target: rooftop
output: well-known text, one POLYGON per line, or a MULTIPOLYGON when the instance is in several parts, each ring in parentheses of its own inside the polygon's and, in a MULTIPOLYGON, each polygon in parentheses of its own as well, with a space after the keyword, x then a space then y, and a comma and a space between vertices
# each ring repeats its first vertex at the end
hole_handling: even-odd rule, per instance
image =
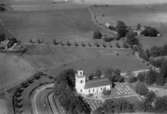
POLYGON ((90 80, 86 82, 85 87, 85 89, 96 87, 103 86, 111 84, 111 82, 106 78, 101 79, 91 80, 90 80))

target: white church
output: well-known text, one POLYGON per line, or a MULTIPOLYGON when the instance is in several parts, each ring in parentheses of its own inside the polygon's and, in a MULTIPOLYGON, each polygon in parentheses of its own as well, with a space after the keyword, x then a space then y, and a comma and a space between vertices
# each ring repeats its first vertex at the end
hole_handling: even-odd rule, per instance
MULTIPOLYGON (((97 79, 87 80, 88 78, 88 76, 86 76, 83 70, 78 70, 75 75, 75 88, 78 94, 84 95, 86 96, 91 94, 95 96, 100 96, 102 94, 103 90, 107 90, 107 91, 112 89, 112 86, 110 81, 106 78, 101 78, 97 79)), ((151 69, 142 69, 140 70, 132 71, 131 74, 136 77, 139 73, 142 73, 147 72, 151 69)), ((129 75, 128 73, 124 72, 125 73, 121 73, 121 76, 126 77, 129 75)), ((101 75, 101 77, 104 77, 104 75, 101 75)))
POLYGON ((102 94, 103 90, 111 90, 111 82, 107 79, 105 78, 93 80, 86 80, 86 76, 83 71, 84 70, 78 70, 76 74, 75 75, 75 88, 78 94, 85 95, 93 94, 93 95, 97 96, 101 94, 102 94))

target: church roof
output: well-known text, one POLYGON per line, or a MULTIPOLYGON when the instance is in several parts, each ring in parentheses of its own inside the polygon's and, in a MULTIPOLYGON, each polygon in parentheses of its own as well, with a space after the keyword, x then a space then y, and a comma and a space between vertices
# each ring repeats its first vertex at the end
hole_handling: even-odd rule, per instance
POLYGON ((112 84, 111 83, 107 78, 104 78, 102 79, 90 80, 86 82, 85 87, 85 89, 98 87, 108 85, 112 84))

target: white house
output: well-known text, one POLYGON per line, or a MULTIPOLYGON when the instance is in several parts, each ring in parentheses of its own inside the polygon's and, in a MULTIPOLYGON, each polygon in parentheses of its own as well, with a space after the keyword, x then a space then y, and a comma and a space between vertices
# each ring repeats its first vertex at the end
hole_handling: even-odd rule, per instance
POLYGON ((86 80, 86 76, 82 70, 78 70, 76 74, 75 75, 75 88, 77 92, 78 93, 83 95, 87 95, 92 94, 96 96, 100 95, 103 91, 104 90, 111 90, 111 85, 109 84, 111 84, 109 80, 105 78, 93 80, 86 80))

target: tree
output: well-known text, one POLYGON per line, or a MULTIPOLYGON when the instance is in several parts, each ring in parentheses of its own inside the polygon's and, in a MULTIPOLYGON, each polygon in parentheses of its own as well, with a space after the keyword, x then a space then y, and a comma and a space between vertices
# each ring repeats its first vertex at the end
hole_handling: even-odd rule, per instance
POLYGON ((118 69, 113 70, 115 69, 108 69, 105 71, 105 75, 112 83, 117 82, 124 82, 124 78, 120 75, 121 71, 118 69))
POLYGON ((0 42, 5 40, 6 39, 5 34, 0 34, 0 42))
POLYGON ((144 96, 147 95, 148 91, 149 91, 145 84, 141 82, 139 82, 136 84, 136 88, 134 89, 136 89, 136 93, 137 93, 144 96))
POLYGON ((102 107, 98 107, 94 112, 93 110, 93 114, 106 114, 104 112, 104 108, 102 107))
POLYGON ((134 112, 134 108, 132 104, 128 101, 124 99, 118 99, 114 101, 116 105, 116 112, 124 112, 122 113, 127 112, 134 112))
POLYGON ((161 66, 160 69, 160 73, 164 78, 165 80, 167 77, 167 61, 164 61, 161 66))
POLYGON ((112 37, 106 36, 102 39, 106 42, 110 42, 115 39, 112 37))
POLYGON ((149 50, 151 51, 149 51, 151 56, 154 57, 160 56, 161 55, 160 51, 161 53, 161 48, 156 46, 154 46, 149 50))
POLYGON ((145 80, 148 85, 152 85, 156 80, 157 76, 158 73, 155 71, 151 69, 150 70, 147 74, 146 73, 145 80))
POLYGON ((146 96, 145 102, 150 103, 151 104, 154 100, 156 98, 156 94, 152 91, 149 91, 146 96))
POLYGON ((102 74, 101 70, 97 69, 95 72, 95 75, 99 78, 100 78, 102 74))
POLYGON ((158 30, 152 27, 145 27, 144 31, 141 32, 141 34, 145 35, 143 36, 152 37, 157 37, 159 33, 158 30))
POLYGON ((128 31, 127 28, 126 24, 122 21, 117 21, 116 30, 118 34, 118 40, 123 37, 125 37, 128 31))
POLYGON ((115 105, 113 100, 106 100, 103 105, 102 107, 103 107, 105 113, 103 114, 109 113, 110 114, 114 114, 115 110, 115 105))
POLYGON ((109 96, 111 94, 111 90, 108 90, 104 89, 103 91, 103 95, 109 96))
POLYGON ((94 39, 101 39, 102 38, 102 34, 99 30, 95 30, 97 31, 94 31, 93 36, 94 39))
POLYGON ((132 46, 133 45, 138 45, 139 43, 138 38, 137 40, 136 35, 133 31, 129 31, 126 36, 127 40, 127 43, 132 46))
POLYGON ((145 81, 145 73, 139 73, 137 76, 138 80, 141 82, 145 81))
POLYGON ((155 111, 158 112, 166 112, 167 110, 167 96, 163 96, 165 97, 160 97, 156 98, 155 107, 155 111))

